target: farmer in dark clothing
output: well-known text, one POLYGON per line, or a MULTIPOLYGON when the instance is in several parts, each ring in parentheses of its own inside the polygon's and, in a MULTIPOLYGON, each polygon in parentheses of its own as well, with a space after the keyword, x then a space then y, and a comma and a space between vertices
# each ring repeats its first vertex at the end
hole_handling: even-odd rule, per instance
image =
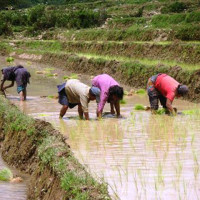
POLYGON ((158 108, 158 100, 160 100, 161 104, 166 110, 166 112, 170 113, 170 114, 174 115, 176 114, 174 108, 172 107, 172 103, 175 97, 178 97, 183 96, 188 93, 188 88, 186 85, 182 85, 174 79, 166 74, 158 74, 149 78, 147 85, 147 90, 151 107, 152 113, 154 113, 158 108))
POLYGON ((16 81, 17 87, 17 91, 20 95, 20 100, 22 101, 26 100, 26 91, 27 83, 29 83, 29 80, 31 76, 30 74, 23 66, 19 65, 15 67, 7 67, 2 69, 2 74, 1 87, 1 91, 3 91, 3 93, 6 89, 14 86, 14 81, 16 81), (10 85, 4 87, 4 85, 5 81, 12 81, 10 85))

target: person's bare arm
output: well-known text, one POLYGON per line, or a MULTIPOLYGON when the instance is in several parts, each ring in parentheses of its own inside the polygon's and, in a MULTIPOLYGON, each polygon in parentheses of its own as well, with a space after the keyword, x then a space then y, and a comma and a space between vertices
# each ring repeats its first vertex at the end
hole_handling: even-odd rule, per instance
POLYGON ((97 109, 97 118, 100 119, 102 118, 102 111, 98 111, 97 109))
POLYGON ((115 114, 114 105, 113 103, 110 103, 111 114, 115 114))
POLYGON ((168 99, 167 98, 166 105, 167 109, 169 110, 172 115, 176 115, 176 113, 172 106, 172 102, 168 99))
POLYGON ((5 81, 6 80, 2 80, 1 83, 1 91, 4 91, 4 86, 3 88, 5 81))
POLYGON ((120 115, 120 102, 118 100, 114 105, 118 118, 120 115))
POLYGON ((83 112, 81 104, 78 104, 78 108, 79 118, 82 119, 83 119, 83 112))
POLYGON ((61 118, 65 115, 68 108, 68 106, 64 105, 63 106, 60 111, 60 118, 61 118))
POLYGON ((6 89, 14 86, 14 81, 12 81, 10 85, 3 87, 5 82, 5 80, 3 80, 1 84, 1 91, 7 90, 6 89))
POLYGON ((88 120, 89 120, 89 113, 88 112, 84 112, 85 119, 88 120))

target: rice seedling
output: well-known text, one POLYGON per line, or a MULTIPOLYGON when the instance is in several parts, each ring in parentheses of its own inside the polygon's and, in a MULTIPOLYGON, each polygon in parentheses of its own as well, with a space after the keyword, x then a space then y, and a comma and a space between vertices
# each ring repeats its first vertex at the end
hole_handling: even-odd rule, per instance
POLYGON ((142 95, 146 94, 146 90, 144 89, 140 89, 136 91, 136 94, 141 94, 142 95))
POLYGON ((5 168, 1 170, 0 171, 0 181, 9 181, 13 179, 13 175, 10 169, 6 168, 5 168))
POLYGON ((120 104, 126 104, 127 103, 125 99, 121 99, 123 100, 120 100, 120 104))
POLYGON ((74 73, 71 73, 68 77, 68 75, 63 76, 64 81, 65 80, 74 79, 78 79, 79 77, 79 75, 74 73))
POLYGON ((11 57, 7 57, 6 60, 6 62, 10 63, 14 62, 14 58, 10 56, 11 57))
POLYGON ((161 108, 163 109, 158 109, 156 112, 156 114, 161 115, 165 114, 166 110, 167 109, 161 108))
POLYGON ((134 108, 136 110, 145 110, 145 107, 141 104, 136 104, 134 108))

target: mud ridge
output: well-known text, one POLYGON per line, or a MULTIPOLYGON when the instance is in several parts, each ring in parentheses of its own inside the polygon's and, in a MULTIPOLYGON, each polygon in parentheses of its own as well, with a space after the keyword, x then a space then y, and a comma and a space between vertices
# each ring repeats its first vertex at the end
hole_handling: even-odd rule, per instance
POLYGON ((132 87, 141 88, 139 87, 146 88, 146 84, 149 77, 158 73, 166 73, 173 77, 182 84, 188 85, 189 89, 189 94, 185 99, 196 102, 200 102, 200 70, 192 71, 182 69, 180 66, 167 66, 160 64, 156 66, 150 66, 144 65, 138 62, 120 62, 116 60, 109 60, 111 61, 100 59, 91 58, 89 59, 84 57, 80 57, 74 54, 64 54, 60 55, 51 53, 45 53, 40 61, 44 63, 48 63, 56 67, 64 68, 64 69, 79 73, 85 73, 91 75, 97 75, 101 73, 108 73, 122 83, 128 85, 132 87))
POLYGON ((30 200, 59 200, 77 199, 76 194, 72 192, 75 186, 79 194, 77 195, 87 194, 88 199, 96 200, 110 199, 108 194, 106 185, 97 182, 93 178, 87 171, 74 157, 69 146, 66 142, 64 137, 47 122, 39 120, 35 120, 19 111, 17 107, 13 105, 7 100, 0 96, 0 145, 3 159, 10 165, 26 173, 32 175, 28 186, 27 199, 30 200), (76 183, 72 178, 71 184, 66 187, 66 180, 71 175, 83 181, 76 183), (86 188, 83 192, 82 188, 86 188))

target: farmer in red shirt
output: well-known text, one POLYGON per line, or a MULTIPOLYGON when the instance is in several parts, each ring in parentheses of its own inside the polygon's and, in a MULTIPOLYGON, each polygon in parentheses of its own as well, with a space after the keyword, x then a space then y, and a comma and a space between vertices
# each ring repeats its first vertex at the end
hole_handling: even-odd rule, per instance
POLYGON ((159 99, 161 104, 165 109, 166 107, 167 111, 174 115, 175 115, 175 112, 172 106, 172 103, 175 97, 178 97, 183 96, 188 93, 188 88, 186 85, 182 85, 174 79, 166 74, 158 74, 149 78, 147 85, 147 89, 150 103, 152 112, 153 112, 158 109, 158 101, 159 99))

